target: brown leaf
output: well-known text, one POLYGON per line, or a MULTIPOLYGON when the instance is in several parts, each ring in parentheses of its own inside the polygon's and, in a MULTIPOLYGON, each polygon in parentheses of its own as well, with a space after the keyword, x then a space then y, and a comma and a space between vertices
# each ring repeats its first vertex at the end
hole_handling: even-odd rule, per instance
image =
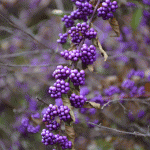
POLYGON ((92 40, 92 42, 94 45, 95 47, 96 45, 96 49, 97 47, 104 58, 104 61, 106 61, 108 57, 107 53, 104 51, 98 39, 98 37, 96 37, 96 38, 92 40))
POLYGON ((72 143, 72 150, 75 150, 74 144, 75 136, 75 132, 73 126, 68 126, 66 123, 65 125, 65 131, 68 137, 69 141, 73 142, 72 143))
POLYGON ((109 22, 112 28, 116 34, 115 36, 110 36, 113 37, 119 37, 120 35, 120 31, 118 22, 115 17, 114 17, 110 19, 109 22))
POLYGON ((84 103, 83 107, 86 108, 93 108, 100 109, 100 104, 93 102, 88 102, 88 101, 84 103))
POLYGON ((41 125, 43 123, 42 120, 43 119, 36 119, 31 117, 31 120, 37 125, 41 125))
POLYGON ((70 112, 69 112, 72 120, 74 121, 72 122, 75 122, 75 118, 74 113, 72 109, 73 107, 71 105, 69 98, 64 96, 64 94, 62 97, 63 105, 68 106, 69 110, 70 108, 70 112))
POLYGON ((71 42, 71 46, 68 50, 68 51, 72 51, 72 50, 76 49, 76 45, 72 43, 71 42))
POLYGON ((88 65, 88 68, 90 72, 93 72, 94 71, 94 67, 92 65, 88 65))

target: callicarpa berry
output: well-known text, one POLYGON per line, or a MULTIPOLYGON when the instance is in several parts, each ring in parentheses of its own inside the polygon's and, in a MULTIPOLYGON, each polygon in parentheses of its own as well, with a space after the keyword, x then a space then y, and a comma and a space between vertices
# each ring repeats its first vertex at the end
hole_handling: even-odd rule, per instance
POLYGON ((50 130, 43 129, 41 133, 42 139, 41 143, 42 142, 44 145, 52 145, 56 144, 56 142, 54 134, 49 131, 50 130))
POLYGON ((71 117, 69 113, 70 109, 66 106, 62 105, 58 107, 58 111, 60 111, 58 113, 60 120, 66 121, 70 119, 71 119, 71 117))
POLYGON ((75 94, 74 92, 72 95, 71 93, 70 101, 72 106, 76 107, 77 108, 81 108, 84 104, 86 100, 87 102, 87 98, 82 95, 80 95, 80 96, 75 94))
POLYGON ((81 54, 79 50, 75 50, 71 51, 70 51, 67 50, 63 51, 60 53, 62 57, 63 57, 67 60, 78 61, 81 56, 81 54))
POLYGON ((66 28, 72 27, 74 24, 74 19, 73 21, 72 16, 68 15, 70 16, 64 15, 64 17, 62 19, 63 23, 64 21, 65 23, 66 28))
POLYGON ((49 93, 50 93, 52 98, 61 98, 61 95, 64 94, 68 94, 66 93, 70 90, 69 83, 64 81, 62 78, 61 80, 59 79, 58 78, 54 84, 54 86, 49 87, 49 93))
POLYGON ((89 64, 93 64, 94 61, 96 61, 96 47, 94 45, 90 45, 89 47, 85 44, 84 43, 81 49, 81 52, 82 56, 81 57, 82 63, 88 65, 89 64))
POLYGON ((68 33, 63 33, 65 34, 60 33, 59 35, 60 39, 57 40, 57 43, 63 44, 67 42, 68 33))
POLYGON ((51 121, 53 121, 56 115, 57 117, 58 115, 58 111, 57 107, 52 105, 53 104, 50 104, 45 113, 43 116, 43 122, 46 122, 51 123, 51 121))
POLYGON ((36 133, 40 131, 40 125, 34 126, 30 124, 29 124, 27 128, 27 131, 31 133, 36 133))
POLYGON ((98 17, 102 17, 104 21, 105 20, 108 20, 109 18, 113 18, 113 12, 115 12, 118 7, 117 2, 117 1, 110 2, 112 1, 109 0, 104 0, 106 1, 102 2, 102 6, 101 7, 97 9, 98 15, 97 13, 98 17))
POLYGON ((105 89, 104 91, 105 95, 109 96, 113 96, 112 95, 120 92, 120 89, 116 86, 110 86, 110 87, 105 89))
POLYGON ((80 72, 76 69, 72 70, 71 69, 71 73, 69 77, 75 86, 84 85, 85 83, 85 74, 84 70, 81 70, 80 72))
POLYGON ((128 79, 123 81, 121 86, 124 88, 132 90, 131 89, 134 87, 135 83, 135 82, 131 80, 128 79))
POLYGON ((57 69, 53 72, 52 76, 56 79, 64 79, 64 80, 68 78, 71 72, 71 69, 66 66, 59 65, 58 67, 57 65, 57 69))
POLYGON ((54 130, 58 130, 60 126, 60 124, 55 121, 49 121, 46 125, 46 126, 49 130, 50 131, 54 130))

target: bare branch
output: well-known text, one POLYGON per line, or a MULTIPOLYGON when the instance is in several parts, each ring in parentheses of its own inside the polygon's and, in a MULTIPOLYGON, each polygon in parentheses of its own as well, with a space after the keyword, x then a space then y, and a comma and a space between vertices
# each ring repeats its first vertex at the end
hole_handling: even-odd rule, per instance
POLYGON ((46 67, 58 65, 69 65, 65 63, 64 64, 56 63, 47 64, 43 65, 17 65, 11 64, 13 65, 9 64, 6 64, 0 63, 0 66, 13 67, 46 67))
MULTIPOLYGON (((22 32, 27 35, 37 43, 43 47, 49 49, 53 49, 45 45, 39 41, 32 35, 27 31, 24 31, 26 30, 21 28, 17 25, 11 20, 7 18, 3 15, 0 13, 0 16, 6 20, 8 24, 9 24, 14 28, 21 31, 22 32)), ((55 51, 54 49, 53 52, 55 51)), ((29 30, 29 29, 28 28, 28 30, 29 30)))
POLYGON ((41 98, 36 97, 37 100, 48 106, 49 106, 49 104, 40 99, 41 98))
POLYGON ((134 131, 134 132, 121 131, 121 130, 111 128, 100 125, 102 124, 98 125, 91 122, 88 122, 88 123, 96 126, 103 129, 114 132, 117 132, 121 134, 125 134, 137 136, 148 137, 150 137, 150 134, 149 133, 145 134, 134 131))
POLYGON ((39 49, 41 50, 27 51, 19 53, 8 54, 2 55, 1 54, 0 58, 7 58, 16 57, 24 55, 32 54, 36 54, 44 52, 49 52, 51 55, 53 53, 52 50, 48 49, 42 49, 44 50, 39 49))
POLYGON ((139 99, 135 98, 137 99, 119 99, 111 100, 104 104, 101 108, 101 109, 105 109, 103 108, 105 107, 111 103, 122 101, 133 101, 136 102, 134 101, 142 103, 149 105, 150 105, 150 104, 145 101, 150 101, 150 98, 143 99, 139 99))

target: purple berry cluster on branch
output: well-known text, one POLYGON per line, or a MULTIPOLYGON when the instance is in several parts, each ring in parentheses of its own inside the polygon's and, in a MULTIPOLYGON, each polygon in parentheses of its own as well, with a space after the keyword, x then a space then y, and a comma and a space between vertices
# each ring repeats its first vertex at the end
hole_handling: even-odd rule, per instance
POLYGON ((71 51, 70 51, 67 50, 63 51, 60 53, 62 57, 63 57, 67 60, 78 61, 81 56, 81 54, 79 50, 75 50, 71 51))
POLYGON ((41 134, 42 136, 42 143, 45 145, 51 145, 58 144, 63 148, 61 149, 66 149, 71 148, 72 144, 72 142, 67 140, 67 137, 65 136, 55 135, 49 131, 59 130, 58 129, 60 128, 60 124, 56 121, 54 120, 56 116, 59 116, 60 120, 66 121, 70 119, 71 119, 71 117, 69 113, 70 109, 66 106, 62 105, 58 107, 54 106, 51 103, 43 115, 43 122, 45 122, 45 124, 48 129, 49 130, 43 129, 41 134))
MULTIPOLYGON (((25 127, 23 128, 27 130, 27 132, 32 133, 36 133, 40 131, 40 125, 35 125, 37 126, 33 125, 33 124, 30 120, 29 118, 25 117, 23 117, 21 121, 22 127, 25 127)), ((40 118, 40 114, 38 113, 34 114, 32 114, 31 117, 35 119, 39 119, 40 118)))
POLYGON ((58 67, 57 65, 57 69, 53 72, 52 76, 56 79, 63 79, 64 80, 68 78, 71 72, 71 69, 66 66, 59 65, 58 67))
POLYGON ((80 72, 76 69, 72 70, 71 69, 71 73, 69 77, 75 86, 84 85, 85 83, 85 72, 86 71, 82 70, 80 72))
POLYGON ((75 94, 74 92, 72 95, 71 93, 70 101, 72 106, 76 107, 77 108, 81 108, 84 104, 86 100, 87 102, 87 98, 82 95, 80 95, 80 96, 75 94))
POLYGON ((60 105, 58 109, 59 111, 59 116, 60 120, 66 121, 70 119, 71 119, 71 117, 69 113, 70 109, 66 106, 62 105, 61 106, 60 105))
POLYGON ((117 2, 117 1, 110 2, 112 1, 109 0, 104 0, 106 1, 102 2, 102 6, 101 7, 97 9, 98 15, 97 13, 98 17, 102 17, 104 21, 105 20, 108 20, 109 18, 113 18, 113 12, 115 12, 118 7, 117 2))
POLYGON ((66 93, 70 90, 69 83, 68 82, 64 82, 66 81, 62 79, 61 81, 61 79, 57 79, 55 83, 54 82, 54 86, 50 86, 49 89, 49 93, 50 93, 52 98, 61 98, 62 93, 63 94, 68 94, 66 93))
POLYGON ((42 138, 42 142, 44 145, 48 145, 61 144, 59 145, 63 148, 61 149, 70 149, 72 146, 72 144, 70 140, 69 142, 66 136, 61 136, 58 134, 55 135, 48 130, 44 129, 43 129, 41 133, 42 138))
POLYGON ((88 64, 86 65, 90 64, 93 64, 94 61, 96 61, 96 47, 92 45, 89 46, 89 47, 85 44, 83 44, 81 50, 81 55, 82 53, 81 59, 83 64, 88 64))
POLYGON ((63 44, 67 42, 68 33, 63 33, 65 34, 60 33, 59 35, 60 39, 57 40, 58 43, 63 44))

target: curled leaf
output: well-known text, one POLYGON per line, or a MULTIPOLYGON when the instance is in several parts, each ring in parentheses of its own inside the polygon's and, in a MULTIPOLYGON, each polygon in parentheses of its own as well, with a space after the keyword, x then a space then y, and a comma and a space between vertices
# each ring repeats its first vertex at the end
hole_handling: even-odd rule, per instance
POLYGON ((93 102, 87 102, 89 101, 85 102, 86 103, 82 106, 85 108, 93 108, 100 109, 100 104, 93 102))
POLYGON ((65 131, 68 137, 69 141, 73 142, 72 143, 72 150, 75 150, 74 145, 75 136, 75 132, 73 126, 68 126, 66 123, 65 125, 65 131))
POLYGON ((112 19, 111 17, 109 21, 110 25, 116 34, 115 36, 110 36, 113 37, 119 37, 120 35, 120 31, 118 22, 114 16, 112 19))
POLYGON ((108 57, 107 53, 104 51, 98 39, 98 37, 94 38, 96 39, 92 39, 94 40, 92 41, 94 45, 94 47, 95 45, 97 49, 98 48, 101 54, 104 58, 104 61, 106 61, 108 57))

